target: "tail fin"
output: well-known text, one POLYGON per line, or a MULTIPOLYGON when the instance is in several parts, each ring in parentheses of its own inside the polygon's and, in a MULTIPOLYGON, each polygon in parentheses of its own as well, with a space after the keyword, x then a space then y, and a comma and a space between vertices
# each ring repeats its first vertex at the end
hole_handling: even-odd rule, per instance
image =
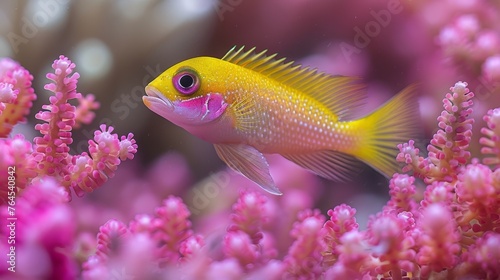
POLYGON ((411 138, 418 137, 419 126, 418 124, 420 119, 418 111, 418 104, 415 91, 417 85, 410 85, 386 103, 369 115, 357 121, 360 129, 366 132, 366 137, 358 151, 354 155, 386 176, 390 177, 396 172, 400 170, 398 164, 395 159, 398 153, 397 145, 409 141, 411 138))

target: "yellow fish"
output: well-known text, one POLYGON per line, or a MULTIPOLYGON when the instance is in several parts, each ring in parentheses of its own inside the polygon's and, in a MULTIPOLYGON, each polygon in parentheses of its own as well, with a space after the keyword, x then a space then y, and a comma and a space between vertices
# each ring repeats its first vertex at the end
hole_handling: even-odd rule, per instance
POLYGON ((254 49, 246 50, 234 47, 221 59, 210 57, 197 57, 183 61, 169 68, 146 86, 143 102, 151 110, 194 135, 214 144, 218 156, 230 167, 248 178, 270 193, 281 195, 270 174, 268 163, 263 154, 276 153, 323 177, 334 180, 346 180, 356 171, 360 159, 388 177, 399 169, 394 157, 398 154, 397 144, 407 141, 415 135, 417 119, 414 86, 410 86, 372 113, 362 118, 356 118, 364 99, 363 86, 358 83, 356 78, 329 75, 276 58, 276 54, 267 56, 265 51, 255 54, 254 49))

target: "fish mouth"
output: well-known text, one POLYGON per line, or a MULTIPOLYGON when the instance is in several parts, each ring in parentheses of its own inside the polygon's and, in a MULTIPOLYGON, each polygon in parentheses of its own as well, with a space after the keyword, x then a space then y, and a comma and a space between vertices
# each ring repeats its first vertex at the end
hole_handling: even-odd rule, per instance
POLYGON ((155 87, 147 85, 145 89, 146 94, 147 95, 142 97, 144 104, 153 111, 158 113, 157 110, 164 111, 173 111, 174 109, 174 105, 172 101, 171 101, 158 91, 155 87))

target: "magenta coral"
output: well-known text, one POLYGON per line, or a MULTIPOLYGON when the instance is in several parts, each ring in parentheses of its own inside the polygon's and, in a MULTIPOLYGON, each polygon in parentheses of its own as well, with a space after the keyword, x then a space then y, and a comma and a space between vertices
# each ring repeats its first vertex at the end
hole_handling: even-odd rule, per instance
POLYGON ((91 94, 87 94, 85 97, 79 98, 78 99, 79 104, 76 108, 75 113, 75 122, 76 120, 74 127, 75 129, 79 128, 82 124, 90 124, 94 118, 96 116, 95 115, 94 111, 100 108, 100 104, 95 100, 95 96, 91 94))
POLYGON ((487 137, 481 137, 480 142, 483 146, 481 150, 482 154, 489 155, 483 159, 483 163, 487 165, 495 165, 495 167, 500 166, 500 110, 499 108, 488 111, 484 118, 483 118, 487 125, 488 126, 481 129, 481 133, 487 137))
POLYGON ((416 188, 414 184, 415 179, 411 176, 404 174, 396 174, 391 179, 389 183, 389 193, 391 197, 383 211, 388 212, 399 213, 405 211, 412 212, 416 212, 417 206, 414 196, 416 192, 416 188))
POLYGON ((382 214, 373 218, 368 225, 367 233, 368 241, 371 246, 373 256, 378 258, 379 264, 374 269, 375 275, 384 275, 385 278, 391 275, 393 279, 401 279, 403 271, 408 272, 413 272, 415 268, 414 257, 415 259, 415 252, 413 248, 415 241, 411 235, 407 233, 406 221, 404 216, 399 216, 382 214))
MULTIPOLYGON (((3 139, 5 140, 0 139, 0 150, 3 151, 0 155, 0 165, 7 171, 9 166, 13 168, 14 173, 16 174, 15 189, 12 190, 17 192, 17 189, 24 189, 28 183, 30 178, 36 177, 36 163, 32 156, 33 148, 31 143, 25 139, 23 135, 19 134, 11 138, 3 139)), ((0 176, 0 186, 8 186, 8 173, 2 173, 0 176)), ((6 200, 8 188, 0 188, 0 199, 6 200)))
POLYGON ((6 242, 8 236, 12 236, 11 231, 15 231, 14 241, 9 244, 5 242, 0 243, 0 250, 4 256, 11 251, 16 257, 13 265, 3 263, 0 269, 0 275, 13 272, 6 271, 10 267, 15 271, 16 279, 75 279, 78 270, 77 264, 70 254, 73 245, 76 228, 75 219, 75 214, 67 203, 69 199, 68 193, 51 178, 46 178, 45 180, 32 184, 16 201, 15 207, 2 207, 0 214, 3 221, 8 221, 13 228, 3 226, 0 230, 0 235, 6 242))
MULTIPOLYGON (((93 95, 84 96, 76 91, 79 75, 74 71, 75 65, 67 57, 61 56, 51 65, 55 72, 47 74, 47 78, 53 82, 46 85, 45 89, 54 93, 49 99, 50 104, 42 106, 43 110, 34 116, 43 122, 35 125, 35 129, 39 131, 42 136, 33 138, 33 144, 24 139, 23 135, 17 135, 12 138, 0 138, 0 144, 3 148, 1 165, 4 170, 9 166, 16 166, 16 191, 24 189, 30 183, 39 180, 43 180, 44 176, 49 176, 54 178, 69 191, 73 189, 76 194, 80 195, 84 192, 89 192, 100 186, 114 175, 118 165, 124 160, 132 159, 137 151, 137 146, 132 134, 120 137, 112 132, 114 128, 101 125, 99 130, 95 132, 94 139, 89 141, 89 153, 83 153, 79 155, 71 155, 69 146, 73 142, 72 130, 81 123, 86 124, 91 122, 94 116, 93 110, 99 107, 93 95), (77 100, 80 104, 76 107, 70 104, 71 100, 77 100)), ((36 97, 31 86, 32 77, 26 70, 10 59, 1 59, 0 64, 0 94, 2 114, 0 116, 0 136, 5 137, 10 131, 12 126, 18 122, 23 121, 36 97)), ((6 201, 7 193, 3 188, 0 192, 2 200, 6 201)), ((7 178, 3 173, 0 177, 0 182, 6 183, 7 178)))
POLYGON ((426 182, 430 183, 435 180, 446 181, 450 182, 455 181, 460 168, 463 165, 470 159, 470 153, 467 149, 469 145, 472 133, 472 125, 474 121, 470 116, 472 112, 472 99, 474 95, 467 87, 467 83, 463 82, 459 82, 449 89, 453 93, 447 93, 443 102, 444 109, 440 116, 437 118, 439 130, 435 133, 433 138, 427 148, 429 153, 427 158, 419 157, 419 150, 414 145, 414 141, 411 140, 407 143, 398 145, 400 152, 397 157, 397 161, 401 162, 406 164, 402 171, 408 171, 412 170, 416 176, 425 178, 426 182))
POLYGON ((320 236, 320 231, 326 219, 317 211, 306 210, 299 213, 298 220, 294 225, 291 234, 295 239, 289 250, 287 255, 284 260, 286 267, 286 273, 287 277, 298 279, 319 279, 323 271, 321 261, 323 248, 320 236))
POLYGON ((132 134, 129 134, 128 137, 122 136, 120 141, 117 135, 112 133, 114 127, 107 127, 101 124, 100 129, 94 132, 94 139, 89 141, 89 150, 90 156, 86 153, 72 157, 72 162, 67 164, 67 171, 73 171, 64 175, 65 182, 69 183, 75 190, 78 194, 81 190, 89 192, 101 185, 113 176, 121 160, 132 159, 137 150, 137 146, 132 134))
POLYGON ((458 223, 466 234, 465 237, 474 239, 483 235, 488 232, 498 232, 500 229, 500 211, 498 210, 500 206, 500 189, 497 181, 494 180, 493 172, 486 166, 482 165, 476 161, 466 167, 460 175, 460 180, 456 186, 456 196, 460 203, 458 223))
POLYGON ((479 238, 475 244, 471 246, 469 251, 465 253, 464 259, 468 261, 467 266, 473 267, 479 277, 483 279, 498 279, 500 276, 500 233, 490 233, 485 234, 483 237, 479 238))
POLYGON ((0 58, 0 137, 6 137, 10 132, 16 123, 25 121, 33 102, 36 98, 33 88, 31 86, 33 78, 30 73, 16 62, 8 58, 0 58))
POLYGON ((38 168, 40 173, 48 175, 61 177, 64 185, 68 188, 73 188, 78 195, 84 191, 89 192, 106 182, 108 178, 112 177, 121 160, 132 158, 137 146, 131 135, 120 140, 116 134, 112 134, 113 128, 102 125, 99 130, 94 133, 94 140, 89 140, 89 154, 85 153, 74 156, 69 155, 69 146, 72 142, 72 129, 76 126, 78 116, 80 122, 89 122, 92 115, 89 109, 99 107, 93 101, 93 96, 86 99, 76 92, 76 88, 79 74, 73 72, 75 65, 65 57, 61 56, 52 66, 56 73, 49 73, 46 77, 54 82, 44 87, 55 94, 49 99, 51 104, 43 107, 46 111, 39 112, 36 117, 46 123, 38 124, 34 127, 44 136, 33 139, 36 147, 34 158, 38 161, 38 168), (76 98, 80 103, 78 109, 67 102, 76 98))
POLYGON ((450 269, 454 267, 458 260, 458 254, 461 248, 459 244, 460 236, 456 223, 452 216, 452 214, 445 204, 435 203, 423 209, 422 216, 419 220, 418 228, 420 232, 417 241, 420 248, 416 258, 421 267, 421 276, 425 278, 429 277, 432 271, 438 272, 446 269, 450 269))
POLYGON ((243 192, 240 196, 238 200, 233 206, 233 213, 232 218, 233 224, 228 229, 228 231, 241 231, 248 235, 253 244, 258 244, 262 238, 262 229, 269 219, 272 213, 268 213, 266 207, 267 198, 260 194, 253 192, 243 192))
POLYGON ((191 224, 189 220, 190 212, 180 198, 171 196, 164 201, 162 206, 156 209, 156 217, 153 221, 153 231, 152 233, 156 241, 162 245, 159 251, 159 259, 166 263, 171 263, 176 261, 180 258, 179 253, 180 243, 192 235, 191 224))
POLYGON ((346 233, 358 229, 358 225, 355 216, 357 210, 347 205, 343 204, 335 207, 333 210, 331 208, 327 213, 329 217, 330 215, 330 219, 324 223, 323 228, 321 233, 325 248, 325 249, 322 253, 323 257, 323 261, 326 266, 330 266, 336 262, 339 256, 338 252, 335 250, 336 246, 340 244, 340 238, 346 233))
POLYGON ((335 249, 339 257, 335 263, 326 270, 325 275, 325 279, 370 279, 370 274, 369 270, 374 264, 368 250, 369 248, 364 234, 356 230, 353 230, 342 235, 335 249))
POLYGON ((495 87, 497 87, 500 80, 500 63, 499 55, 500 49, 497 17, 495 15, 497 8, 494 4, 487 1, 474 1, 470 7, 460 11, 460 5, 456 5, 459 11, 452 9, 447 9, 446 13, 440 16, 451 19, 442 27, 440 32, 437 37, 437 42, 441 47, 447 59, 455 65, 460 67, 462 72, 470 75, 471 80, 478 80, 490 90, 496 91, 495 87))
POLYGON ((268 199, 263 195, 259 193, 247 191, 240 192, 238 199, 232 208, 233 212, 231 216, 232 223, 228 226, 226 235, 224 237, 224 244, 223 248, 224 254, 228 257, 236 259, 244 270, 254 269, 261 266, 276 256, 277 252, 273 247, 274 244, 269 244, 269 236, 265 236, 264 228, 269 222, 272 215, 270 211, 268 199))

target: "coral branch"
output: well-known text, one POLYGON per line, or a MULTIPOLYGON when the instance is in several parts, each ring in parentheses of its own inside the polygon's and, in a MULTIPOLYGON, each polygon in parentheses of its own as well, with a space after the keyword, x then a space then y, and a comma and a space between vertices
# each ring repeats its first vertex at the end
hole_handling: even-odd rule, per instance
POLYGON ((483 118, 487 125, 487 128, 483 127, 480 132, 486 136, 480 139, 480 144, 483 146, 480 152, 488 156, 483 159, 483 163, 487 165, 494 165, 496 168, 500 166, 500 108, 488 110, 487 114, 483 118))
POLYGON ((348 205, 342 204, 343 205, 336 206, 333 210, 329 210, 327 214, 331 218, 324 225, 321 233, 325 248, 325 249, 322 253, 323 257, 324 265, 329 266, 335 263, 339 256, 335 248, 340 242, 341 237, 346 233, 358 229, 358 225, 355 218, 356 210, 348 205))
POLYGON ((458 242, 460 238, 455 220, 452 217, 451 211, 445 206, 439 203, 435 203, 425 208, 422 213, 422 217, 419 221, 419 228, 421 232, 418 238, 418 244, 420 249, 416 257, 418 262, 421 266, 421 274, 423 278, 428 278, 432 272, 437 272, 454 267, 458 260, 458 255, 460 248, 458 242))
MULTIPOLYGON (((51 65, 55 73, 48 73, 47 78, 53 82, 46 85, 45 89, 54 93, 49 99, 49 105, 43 105, 42 110, 34 116, 43 122, 35 125, 35 129, 39 131, 42 136, 33 138, 33 145, 25 140, 23 136, 15 136, 11 139, 0 139, 0 146, 4 148, 1 158, 0 165, 5 170, 10 166, 16 166, 16 191, 21 190, 34 181, 41 180, 46 176, 54 178, 69 191, 73 189, 77 195, 94 190, 112 177, 121 161, 132 159, 137 151, 137 145, 131 133, 120 138, 117 134, 112 133, 113 127, 100 126, 100 130, 95 132, 94 139, 89 141, 89 153, 83 153, 79 155, 70 155, 70 146, 73 141, 72 130, 82 123, 86 124, 91 122, 94 116, 92 111, 100 107, 92 94, 84 97, 76 91, 79 75, 74 69, 75 65, 67 57, 61 56, 51 65), (69 102, 76 99, 79 103, 78 107, 73 106, 69 102)), ((6 137, 13 125, 24 120, 36 96, 31 86, 32 76, 17 63, 9 59, 1 59, 0 64, 0 137, 6 137)), ((7 192, 3 187, 0 191, 1 198, 5 202, 7 192)), ((7 177, 3 172, 0 176, 0 181, 6 185, 7 177)))
POLYGON ((375 216, 370 222, 368 226, 368 237, 369 242, 372 247, 373 255, 379 258, 380 263, 374 270, 375 274, 387 276, 392 275, 392 279, 402 279, 403 272, 413 272, 416 266, 414 262, 415 252, 412 248, 415 243, 415 239, 410 235, 404 233, 407 229, 406 220, 403 216, 397 216, 385 214, 375 216))
POLYGON ((443 102, 444 109, 441 114, 437 119, 439 128, 427 148, 428 152, 428 158, 419 157, 419 150, 414 147, 414 141, 411 141, 407 144, 402 144, 398 145, 400 152, 397 157, 397 161, 406 164, 402 171, 406 172, 412 170, 416 176, 423 177, 428 184, 436 180, 452 182, 456 181, 459 170, 461 166, 465 165, 470 158, 470 153, 467 149, 469 145, 472 133, 472 125, 474 121, 470 116, 472 113, 472 99, 474 95, 467 87, 467 83, 463 82, 457 82, 454 87, 450 88, 451 93, 447 93, 443 102))
POLYGON ((100 105, 95 99, 95 96, 92 94, 88 94, 84 97, 78 98, 79 105, 76 107, 75 114, 75 123, 74 127, 75 129, 79 128, 82 124, 90 124, 95 116, 94 110, 99 109, 100 105))
POLYGON ((287 268, 287 277, 298 279, 318 279, 320 276, 322 271, 321 260, 322 256, 320 252, 324 251, 320 237, 320 231, 326 219, 317 211, 306 210, 299 213, 299 219, 294 225, 291 235, 296 239, 289 249, 287 256, 285 256, 284 261, 287 268))
POLYGON ((156 209, 156 216, 158 217, 153 220, 153 235, 156 241, 162 245, 159 251, 159 259, 164 263, 175 263, 180 257, 179 253, 180 243, 191 236, 192 236, 191 223, 188 219, 190 213, 187 207, 179 197, 170 196, 164 201, 162 206, 156 209))
POLYGON ((0 61, 0 137, 6 137, 11 131, 13 126, 19 122, 24 122, 32 106, 33 101, 36 100, 36 96, 31 85, 33 78, 30 73, 16 62, 7 58, 1 58, 0 61))

